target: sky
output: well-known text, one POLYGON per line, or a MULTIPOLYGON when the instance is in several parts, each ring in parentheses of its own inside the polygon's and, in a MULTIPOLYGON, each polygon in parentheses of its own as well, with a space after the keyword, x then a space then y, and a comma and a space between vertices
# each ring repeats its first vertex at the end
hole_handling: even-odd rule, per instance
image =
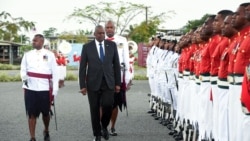
MULTIPOLYGON (((93 30, 93 25, 87 22, 83 22, 82 24, 78 24, 72 20, 65 20, 67 16, 73 13, 74 8, 83 8, 89 5, 93 4, 97 4, 101 1, 108 2, 117 2, 120 0, 0 0, 0 12, 4 11, 10 13, 12 17, 23 17, 27 21, 32 21, 36 23, 36 28, 38 33, 42 33, 42 31, 47 30, 51 27, 56 28, 59 33, 65 31, 73 31, 81 29, 84 30, 88 29, 93 30)), ((205 14, 215 14, 219 11, 225 9, 235 11, 241 3, 248 2, 245 0, 170 0, 126 0, 126 1, 138 4, 143 4, 146 6, 150 7, 149 10, 156 14, 173 10, 176 14, 172 18, 168 20, 160 26, 160 28, 171 29, 178 29, 182 27, 190 20, 199 19, 205 14)), ((145 15, 141 15, 138 19, 145 20, 145 15)), ((133 22, 136 23, 136 21, 133 22)))

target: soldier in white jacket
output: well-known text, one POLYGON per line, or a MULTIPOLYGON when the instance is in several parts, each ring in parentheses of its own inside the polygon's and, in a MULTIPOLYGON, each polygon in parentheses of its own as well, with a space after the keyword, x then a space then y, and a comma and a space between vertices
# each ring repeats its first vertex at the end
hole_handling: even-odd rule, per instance
POLYGON ((58 84, 57 65, 55 56, 52 52, 48 50, 43 48, 44 40, 44 36, 40 34, 36 34, 33 39, 32 45, 34 49, 24 54, 23 58, 22 58, 20 74, 23 84, 25 104, 26 112, 28 118, 28 122, 30 134, 30 141, 36 141, 35 134, 36 120, 39 116, 41 112, 44 125, 44 141, 50 141, 49 130, 50 114, 51 102, 53 102, 53 96, 56 96, 58 91, 58 84))
POLYGON ((122 84, 120 93, 114 95, 114 101, 113 110, 111 118, 111 120, 110 135, 114 136, 118 135, 117 134, 115 130, 115 125, 118 114, 118 106, 122 112, 122 110, 123 105, 126 109, 127 107, 126 97, 126 93, 128 86, 131 82, 131 74, 129 71, 129 66, 130 66, 129 62, 130 60, 129 55, 128 42, 126 38, 122 36, 115 34, 115 26, 113 21, 109 20, 110 21, 107 21, 105 25, 106 39, 109 40, 113 41, 117 44, 119 56, 119 58, 121 66, 121 80, 122 80, 121 84, 122 84))

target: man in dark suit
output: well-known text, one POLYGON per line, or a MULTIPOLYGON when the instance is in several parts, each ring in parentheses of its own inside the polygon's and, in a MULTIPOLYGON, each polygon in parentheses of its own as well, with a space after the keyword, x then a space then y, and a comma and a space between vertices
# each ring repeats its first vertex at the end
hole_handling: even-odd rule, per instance
POLYGON ((105 35, 104 26, 98 25, 95 29, 94 35, 96 39, 84 45, 82 50, 80 66, 79 74, 80 86, 80 92, 85 96, 88 92, 88 97, 90 108, 91 118, 93 133, 95 137, 95 141, 101 141, 101 131, 102 129, 104 139, 109 140, 109 134, 107 128, 109 124, 112 112, 112 107, 114 100, 114 92, 119 92, 121 83, 121 75, 119 58, 116 44, 111 41, 105 40, 105 35), (102 116, 100 120, 100 107, 102 107, 102 116))

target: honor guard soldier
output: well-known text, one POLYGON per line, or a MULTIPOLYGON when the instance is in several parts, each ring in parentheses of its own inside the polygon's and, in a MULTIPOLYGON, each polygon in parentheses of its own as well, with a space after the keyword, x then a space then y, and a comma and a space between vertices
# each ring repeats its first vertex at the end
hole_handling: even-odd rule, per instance
POLYGON ((115 98, 111 120, 110 135, 114 136, 118 135, 117 134, 115 130, 115 125, 118 115, 118 106, 122 112, 122 110, 123 105, 127 109, 126 94, 127 89, 131 82, 131 75, 129 71, 129 55, 128 42, 126 38, 122 36, 115 34, 115 25, 113 21, 109 20, 110 21, 107 21, 105 25, 106 39, 114 42, 117 44, 119 56, 119 60, 121 65, 121 82, 122 80, 121 86, 122 84, 120 93, 114 95, 114 100, 115 98))

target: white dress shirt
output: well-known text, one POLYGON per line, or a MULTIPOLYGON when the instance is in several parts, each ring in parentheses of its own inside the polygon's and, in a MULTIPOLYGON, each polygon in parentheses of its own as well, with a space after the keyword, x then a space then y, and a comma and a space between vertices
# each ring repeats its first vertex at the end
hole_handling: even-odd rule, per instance
POLYGON ((24 87, 23 88, 35 91, 48 91, 49 89, 49 83, 48 79, 43 78, 31 77, 26 74, 29 72, 30 72, 42 74, 52 74, 53 90, 53 95, 57 95, 58 89, 58 71, 55 55, 51 51, 41 48, 43 49, 37 50, 35 49, 25 53, 22 59, 21 66, 20 75, 22 79, 27 81, 28 86, 27 87, 24 83, 22 87, 24 87))
MULTIPOLYGON (((111 41, 114 41, 116 43, 118 51, 119 57, 119 59, 120 63, 124 63, 125 65, 125 79, 126 87, 132 78, 131 75, 131 73, 129 71, 130 64, 129 63, 130 58, 129 57, 129 51, 128 42, 126 38, 122 36, 118 35, 114 35, 113 38, 115 39, 111 41)), ((121 72, 121 82, 123 82, 123 69, 121 72)), ((107 36, 106 38, 108 38, 107 36)))
POLYGON ((100 42, 96 40, 95 39, 96 47, 98 52, 99 58, 100 56, 100 43, 102 44, 103 52, 105 56, 105 52, 104 41, 100 42))

